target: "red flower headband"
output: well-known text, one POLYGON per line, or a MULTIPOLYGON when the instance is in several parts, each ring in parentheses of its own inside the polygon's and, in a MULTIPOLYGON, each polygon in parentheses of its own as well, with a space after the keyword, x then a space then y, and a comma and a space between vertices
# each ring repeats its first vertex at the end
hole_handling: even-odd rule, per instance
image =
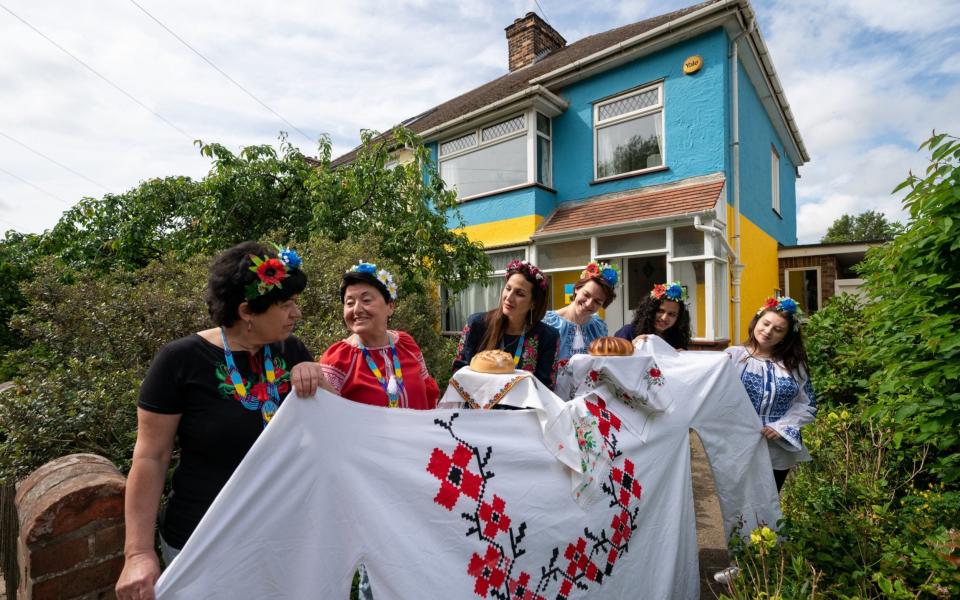
POLYGON ((517 259, 512 261, 507 265, 506 270, 508 276, 515 273, 520 273, 534 280, 543 291, 547 291, 548 283, 546 278, 540 269, 531 263, 525 260, 519 260, 517 259))

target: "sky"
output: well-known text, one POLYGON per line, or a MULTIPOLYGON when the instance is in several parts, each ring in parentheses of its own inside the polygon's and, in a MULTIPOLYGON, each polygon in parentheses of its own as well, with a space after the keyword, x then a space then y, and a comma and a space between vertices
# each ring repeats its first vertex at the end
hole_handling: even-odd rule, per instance
MULTIPOLYGON (((507 72, 506 26, 530 10, 538 12, 571 43, 588 35, 694 4, 694 0, 388 0, 251 2, 247 0, 188 2, 184 0, 0 0, 0 231, 39 232, 54 226, 64 210, 82 198, 123 192, 150 178, 178 175, 202 178, 211 167, 192 142, 219 142, 235 150, 247 145, 276 144, 280 130, 307 154, 314 154, 321 134, 331 137, 335 156, 357 145, 361 129, 382 130, 507 72)), ((892 220, 905 220, 899 196, 889 193, 912 170, 921 173, 928 161, 917 148, 934 129, 960 135, 960 1, 937 0, 755 0, 752 5, 811 158, 797 182, 799 243, 815 243, 838 216, 876 209, 892 220)))

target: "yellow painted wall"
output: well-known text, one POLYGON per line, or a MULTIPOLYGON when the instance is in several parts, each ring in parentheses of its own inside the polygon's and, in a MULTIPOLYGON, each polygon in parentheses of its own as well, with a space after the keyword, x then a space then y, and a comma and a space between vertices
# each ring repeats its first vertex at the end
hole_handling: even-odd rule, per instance
POLYGON ((526 244, 530 242, 530 238, 545 218, 538 215, 529 215, 519 217, 464 227, 460 231, 466 233, 470 240, 482 243, 486 247, 492 247, 513 244, 526 244))
POLYGON ((704 338, 705 334, 705 308, 706 304, 705 289, 705 283, 696 283, 698 300, 696 304, 697 316, 697 331, 694 333, 694 337, 704 338))
POLYGON ((579 280, 580 270, 554 273, 551 273, 552 283, 552 298, 551 296, 552 306, 548 308, 557 309, 562 307, 569 303, 565 297, 564 288, 566 284, 574 284, 579 280))
MULTIPOLYGON (((746 266, 741 274, 740 305, 741 324, 740 341, 746 340, 750 321, 766 298, 775 294, 779 286, 777 241, 741 214, 740 223, 741 240, 740 245, 741 262, 746 266)), ((728 206, 728 223, 733 223, 733 208, 728 206)), ((733 229, 731 225, 728 229, 733 245, 733 229)), ((734 322, 733 308, 731 305, 731 329, 734 322)), ((734 292, 731 287, 731 299, 734 292)))

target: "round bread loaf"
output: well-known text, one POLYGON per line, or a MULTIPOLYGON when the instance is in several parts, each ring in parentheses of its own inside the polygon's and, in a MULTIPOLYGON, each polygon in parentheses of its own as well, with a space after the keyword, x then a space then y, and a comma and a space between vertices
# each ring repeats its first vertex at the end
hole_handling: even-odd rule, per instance
POLYGON ((634 346, 630 341, 617 337, 607 336, 595 339, 589 346, 588 351, 590 355, 599 356, 631 356, 634 351, 634 346))
POLYGON ((515 369, 512 355, 502 350, 489 350, 479 352, 471 359, 470 364, 471 369, 477 372, 484 373, 513 373, 515 369))

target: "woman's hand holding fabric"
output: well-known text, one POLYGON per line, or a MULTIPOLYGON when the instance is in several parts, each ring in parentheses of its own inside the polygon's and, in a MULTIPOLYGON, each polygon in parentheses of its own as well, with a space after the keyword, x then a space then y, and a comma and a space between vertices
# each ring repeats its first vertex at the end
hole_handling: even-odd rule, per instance
POLYGON ((333 394, 337 393, 328 382, 324 376, 320 364, 316 362, 301 362, 294 366, 291 371, 291 382, 297 395, 301 397, 312 397, 319 387, 333 394))
POLYGON ((131 555, 126 558, 123 569, 115 588, 117 600, 155 600, 154 587, 161 573, 158 558, 153 550, 139 554, 131 555))
POLYGON ((775 430, 769 426, 765 426, 761 432, 764 437, 770 440, 776 440, 781 438, 780 434, 775 430))

